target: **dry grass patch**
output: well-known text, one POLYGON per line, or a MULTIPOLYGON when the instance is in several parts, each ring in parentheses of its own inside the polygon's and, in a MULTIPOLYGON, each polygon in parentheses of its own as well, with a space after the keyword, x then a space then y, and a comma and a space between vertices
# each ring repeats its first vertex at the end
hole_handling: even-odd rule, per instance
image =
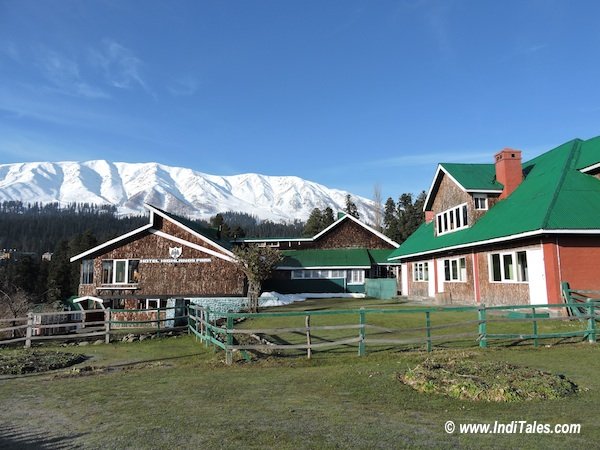
POLYGON ((30 373, 34 373, 60 369, 72 366, 86 360, 85 355, 53 351, 25 350, 20 349, 18 350, 2 350, 0 353, 0 375, 18 375, 30 373))
POLYGON ((476 361, 472 353, 462 352, 446 356, 433 356, 428 358, 420 364, 404 373, 398 373, 398 379, 419 392, 439 394, 456 399, 495 402, 509 402, 531 400, 541 400, 562 398, 574 394, 578 391, 577 385, 563 376, 550 373, 526 367, 522 367, 499 361, 476 361))

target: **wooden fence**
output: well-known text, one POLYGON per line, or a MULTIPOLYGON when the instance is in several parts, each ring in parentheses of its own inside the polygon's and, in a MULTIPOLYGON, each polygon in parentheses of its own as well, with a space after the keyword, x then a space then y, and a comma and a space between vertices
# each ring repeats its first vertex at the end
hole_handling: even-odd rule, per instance
POLYGON ((141 330, 157 333, 181 329, 186 329, 187 314, 169 317, 166 311, 180 309, 175 307, 143 310, 117 310, 109 309, 35 313, 31 312, 25 317, 6 319, 0 319, 0 345, 13 344, 23 342, 26 348, 31 347, 32 342, 48 340, 87 340, 93 337, 103 338, 105 343, 109 343, 112 335, 126 331, 141 330), (99 312, 103 314, 102 320, 88 320, 92 315, 96 316, 99 312), (184 325, 177 325, 178 321, 183 321, 184 325))
POLYGON ((446 344, 460 341, 483 348, 496 341, 532 341, 536 348, 543 339, 581 338, 596 343, 596 320, 600 307, 600 301, 588 300, 585 305, 586 312, 575 316, 566 314, 573 307, 583 307, 572 303, 539 305, 484 306, 374 309, 278 312, 258 313, 219 313, 219 317, 226 316, 219 327, 211 315, 210 308, 193 305, 189 307, 188 330, 205 343, 225 350, 227 364, 232 364, 234 350, 244 354, 248 351, 283 350, 306 350, 307 357, 311 357, 313 349, 339 348, 356 345, 359 356, 365 356, 367 346, 391 346, 422 345, 429 353, 438 342, 446 344), (421 315, 423 327, 397 327, 381 326, 381 316, 394 316, 399 322, 408 315, 421 315), (279 323, 294 317, 304 318, 303 326, 254 328, 252 323, 262 323, 271 319, 279 323), (541 331, 539 326, 558 322, 575 322, 575 328, 555 326, 559 330, 541 331), (460 315, 460 320, 447 322, 443 317, 453 313, 469 313, 460 315), (332 333, 326 340, 321 336, 316 343, 314 337, 317 331, 327 331, 332 333), (326 322, 337 322, 342 315, 354 323, 332 324, 326 322), (239 336, 252 336, 256 342, 242 343, 239 336), (327 323, 320 325, 310 325, 317 318, 327 323), (236 325, 235 321, 240 319, 252 319, 236 325), (432 318, 435 314, 438 323, 434 325, 432 318), (293 336, 285 340, 281 339, 282 335, 293 336), (369 317, 380 319, 370 323, 369 317), (497 332, 490 332, 490 327, 497 328, 497 332), (341 330, 346 331, 346 335, 340 335, 341 330))

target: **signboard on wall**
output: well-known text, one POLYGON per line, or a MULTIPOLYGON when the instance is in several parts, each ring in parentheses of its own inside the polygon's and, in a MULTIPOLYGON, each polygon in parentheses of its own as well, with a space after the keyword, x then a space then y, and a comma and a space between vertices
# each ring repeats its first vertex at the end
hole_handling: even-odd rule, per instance
POLYGON ((210 263, 212 258, 188 258, 174 259, 170 258, 166 259, 154 258, 149 258, 147 259, 140 259, 140 263, 147 264, 154 264, 165 263, 170 264, 191 263, 210 263))

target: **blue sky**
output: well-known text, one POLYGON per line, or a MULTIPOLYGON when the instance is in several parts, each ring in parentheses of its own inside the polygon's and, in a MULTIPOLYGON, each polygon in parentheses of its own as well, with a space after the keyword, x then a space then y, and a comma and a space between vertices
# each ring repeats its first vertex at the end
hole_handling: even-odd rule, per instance
POLYGON ((573 138, 589 138, 600 134, 600 32, 597 25, 600 3, 591 1, 450 1, 307 1, 254 1, 0 0, 0 163, 100 159, 133 162, 154 161, 220 175, 253 172, 274 175, 295 175, 368 197, 378 183, 385 197, 428 189, 437 162, 492 162, 494 153, 506 146, 523 150, 525 160, 573 138))

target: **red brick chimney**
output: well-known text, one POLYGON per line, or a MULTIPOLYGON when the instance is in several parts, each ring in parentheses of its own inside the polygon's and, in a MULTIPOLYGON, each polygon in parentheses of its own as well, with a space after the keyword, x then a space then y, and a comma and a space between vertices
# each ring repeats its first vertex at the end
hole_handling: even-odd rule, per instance
POLYGON ((495 154, 495 164, 496 180, 504 186, 504 188, 499 198, 503 199, 507 197, 516 189, 523 179, 521 160, 521 151, 508 148, 506 148, 495 154))
POLYGON ((425 212, 425 221, 426 223, 430 223, 434 219, 435 215, 433 211, 428 210, 426 211, 425 212))

